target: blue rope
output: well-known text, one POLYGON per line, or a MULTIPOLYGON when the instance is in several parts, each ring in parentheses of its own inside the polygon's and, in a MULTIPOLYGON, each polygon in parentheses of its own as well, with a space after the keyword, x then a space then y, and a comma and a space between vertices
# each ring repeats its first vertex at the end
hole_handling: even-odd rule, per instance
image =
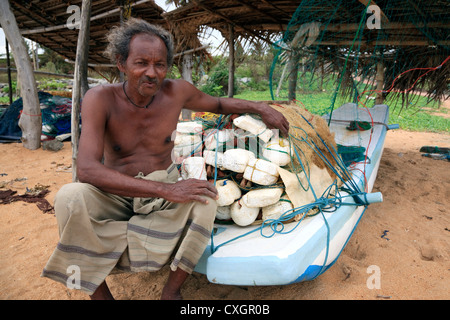
MULTIPOLYGON (((315 201, 306 205, 288 210, 276 219, 267 219, 259 226, 243 234, 222 243, 217 246, 214 245, 214 232, 211 233, 211 254, 217 251, 220 247, 259 231, 260 235, 266 238, 272 237, 276 234, 287 234, 293 232, 307 216, 312 216, 307 213, 314 209, 319 211, 313 215, 321 214, 327 231, 326 249, 324 262, 318 276, 326 268, 326 264, 329 254, 331 231, 324 213, 334 212, 344 205, 355 206, 355 202, 347 203, 343 200, 348 197, 362 196, 365 198, 366 193, 360 191, 356 183, 352 180, 349 172, 333 146, 331 150, 319 134, 316 132, 320 140, 336 162, 339 171, 333 166, 314 141, 308 138, 308 134, 300 128, 306 135, 300 139, 290 135, 288 141, 295 155, 306 178, 308 185, 304 187, 297 174, 297 180, 306 192, 310 188, 315 200, 315 201), (294 140, 305 142, 324 162, 336 175, 344 183, 347 188, 341 188, 341 190, 348 192, 348 195, 341 195, 338 191, 337 179, 318 198, 313 188, 310 179, 310 169, 308 163, 304 164, 301 158, 300 153, 304 155, 304 152, 296 145, 291 141, 294 140), (298 215, 303 215, 292 229, 285 231, 285 223, 291 220, 298 215), (267 234, 267 230, 272 231, 267 234)), ((367 206, 367 200, 356 202, 356 205, 362 205, 367 206)), ((216 183, 217 163, 217 147, 216 150, 216 161, 215 178, 214 183, 216 183)), ((313 125, 306 119, 302 116, 305 121, 315 130, 313 125)), ((291 160, 293 166, 293 155, 290 150, 291 160)), ((216 142, 218 146, 218 138, 216 142)))

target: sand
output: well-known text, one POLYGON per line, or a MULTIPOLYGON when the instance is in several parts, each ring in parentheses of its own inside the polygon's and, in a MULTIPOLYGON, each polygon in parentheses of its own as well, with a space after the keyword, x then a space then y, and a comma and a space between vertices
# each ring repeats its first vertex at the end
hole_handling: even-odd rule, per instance
MULTIPOLYGON (((316 280, 284 286, 252 287, 210 284, 204 275, 196 273, 189 277, 181 291, 185 299, 200 300, 249 300, 350 299, 363 300, 450 299, 450 293, 450 199, 450 162, 423 157, 419 151, 421 146, 428 145, 450 147, 450 134, 421 133, 397 130, 388 132, 385 148, 374 189, 383 193, 384 201, 369 207, 348 244, 335 264, 316 280), (373 288, 371 279, 374 266, 379 270, 380 288, 373 288)), ((89 299, 86 295, 39 276, 58 240, 58 231, 54 214, 43 214, 35 204, 20 201, 7 204, 0 204, 0 300, 78 300, 89 299)), ((21 194, 39 184, 47 186, 51 192, 45 197, 52 205, 56 191, 63 185, 71 181, 71 142, 65 142, 63 148, 57 152, 39 149, 31 152, 18 143, 0 144, 0 190, 12 189, 21 194)), ((164 284, 168 275, 168 267, 156 273, 122 274, 108 276, 107 281, 116 299, 129 300, 159 299, 164 284)))

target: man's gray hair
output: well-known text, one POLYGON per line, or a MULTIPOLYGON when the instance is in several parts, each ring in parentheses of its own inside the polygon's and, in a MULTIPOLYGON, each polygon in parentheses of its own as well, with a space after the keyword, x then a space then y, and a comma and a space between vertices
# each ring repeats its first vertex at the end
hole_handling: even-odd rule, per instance
POLYGON ((151 24, 141 19, 130 18, 123 24, 112 29, 106 36, 109 43, 105 51, 105 55, 114 63, 124 64, 128 57, 129 51, 129 45, 133 36, 141 33, 157 36, 165 43, 167 50, 167 63, 169 68, 173 62, 173 42, 172 35, 166 30, 159 26, 151 24))

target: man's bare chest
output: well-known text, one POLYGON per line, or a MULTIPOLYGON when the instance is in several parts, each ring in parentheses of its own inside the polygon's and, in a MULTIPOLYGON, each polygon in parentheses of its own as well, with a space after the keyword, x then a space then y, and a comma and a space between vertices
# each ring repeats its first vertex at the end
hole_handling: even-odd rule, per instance
POLYGON ((116 114, 111 116, 106 123, 105 138, 105 149, 115 153, 130 154, 140 152, 165 152, 167 148, 173 148, 172 135, 176 129, 179 113, 172 110, 164 112, 161 110, 148 110, 144 109, 137 112, 116 114))

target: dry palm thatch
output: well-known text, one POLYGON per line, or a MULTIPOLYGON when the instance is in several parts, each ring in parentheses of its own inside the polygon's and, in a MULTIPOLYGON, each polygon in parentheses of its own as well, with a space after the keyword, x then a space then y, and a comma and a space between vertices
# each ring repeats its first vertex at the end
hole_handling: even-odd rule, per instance
POLYGON ((369 93, 377 92, 378 96, 397 95, 407 96, 417 91, 426 92, 429 99, 444 100, 449 96, 450 64, 448 58, 450 54, 450 41, 449 37, 450 19, 447 13, 450 9, 450 3, 446 1, 422 1, 418 3, 409 0, 383 1, 348 1, 344 3, 337 1, 332 6, 330 1, 314 0, 303 0, 294 14, 287 31, 277 44, 281 53, 294 56, 313 73, 336 74, 337 83, 344 95, 356 96, 365 91, 369 93), (370 3, 379 9, 379 25, 374 29, 369 28, 371 21, 377 18, 369 7, 370 3), (305 37, 293 44, 300 31, 305 27, 309 27, 309 37, 305 37), (357 89, 356 84, 365 84, 365 89, 357 89), (311 42, 313 25, 317 30, 311 42))
MULTIPOLYGON (((106 34, 112 27, 116 26, 129 17, 140 18, 169 30, 174 34, 176 54, 191 49, 197 49, 202 46, 195 33, 188 35, 188 39, 177 37, 177 32, 162 15, 165 11, 152 0, 121 0, 113 1, 93 0, 91 6, 91 17, 89 37, 89 47, 88 66, 92 69, 102 70, 101 73, 109 75, 112 80, 118 77, 114 73, 115 67, 104 54, 107 43, 106 34)), ((73 25, 79 15, 81 8, 82 0, 77 0, 66 2, 55 0, 33 1, 10 0, 11 7, 22 35, 27 38, 57 53, 68 60, 74 62, 76 57, 78 33, 78 29, 73 25)), ((208 51, 204 48, 193 52, 194 56, 208 57, 208 51)), ((180 62, 176 59, 175 63, 180 62)))
MULTIPOLYGON (((92 15, 90 41, 89 64, 104 64, 109 62, 102 54, 106 44, 104 36, 112 25, 120 23, 120 8, 130 9, 131 16, 141 18, 169 29, 174 35, 178 52, 194 49, 194 55, 203 58, 209 57, 206 50, 195 51, 202 46, 197 36, 204 32, 206 27, 218 30, 228 39, 232 29, 235 39, 244 39, 279 45, 281 51, 295 52, 297 57, 314 73, 322 72, 335 74, 343 93, 355 94, 355 83, 376 84, 377 69, 381 63, 384 71, 383 86, 378 87, 384 94, 405 95, 418 90, 426 92, 430 99, 442 100, 449 96, 450 63, 441 64, 450 56, 449 19, 450 2, 446 0, 352 0, 348 1, 332 0, 173 0, 178 8, 167 13, 151 0, 94 1, 92 3, 92 15), (290 47, 290 43, 298 31, 311 23, 319 29, 316 38, 311 44, 306 40, 290 47), (380 29, 369 29, 368 21, 377 16, 372 11, 366 12, 370 5, 379 7, 380 29), (397 78, 402 72, 411 71, 397 78)), ((56 0, 32 1, 10 0, 11 6, 23 35, 57 52, 69 60, 75 61, 76 46, 78 30, 67 28, 67 21, 72 13, 67 11, 69 4, 56 0)), ((81 7, 81 0, 74 0, 69 3, 81 7)))
POLYGON ((277 0, 269 1, 261 0, 187 0, 174 2, 180 7, 163 15, 177 29, 201 32, 205 26, 218 30, 228 39, 231 25, 236 38, 260 41, 271 44, 277 39, 276 44, 282 52, 295 52, 297 58, 313 73, 323 72, 336 75, 342 93, 355 95, 356 83, 368 84, 367 90, 375 90, 371 86, 376 84, 377 69, 381 63, 384 71, 383 86, 377 87, 384 90, 383 95, 407 95, 414 90, 425 91, 430 99, 444 100, 449 94, 449 63, 445 64, 422 77, 423 73, 439 66, 450 54, 450 41, 449 37, 450 21, 448 14, 450 10, 450 2, 443 0, 432 1, 392 0, 354 0, 350 1, 300 0, 295 1, 277 0), (314 24, 319 30, 313 42, 308 44, 307 36, 295 46, 290 45, 297 32, 309 24, 314 24), (367 11, 370 5, 379 7, 380 29, 369 29, 369 24, 377 16, 371 11, 367 11), (402 75, 400 79, 395 78, 406 70, 412 70, 402 75))

